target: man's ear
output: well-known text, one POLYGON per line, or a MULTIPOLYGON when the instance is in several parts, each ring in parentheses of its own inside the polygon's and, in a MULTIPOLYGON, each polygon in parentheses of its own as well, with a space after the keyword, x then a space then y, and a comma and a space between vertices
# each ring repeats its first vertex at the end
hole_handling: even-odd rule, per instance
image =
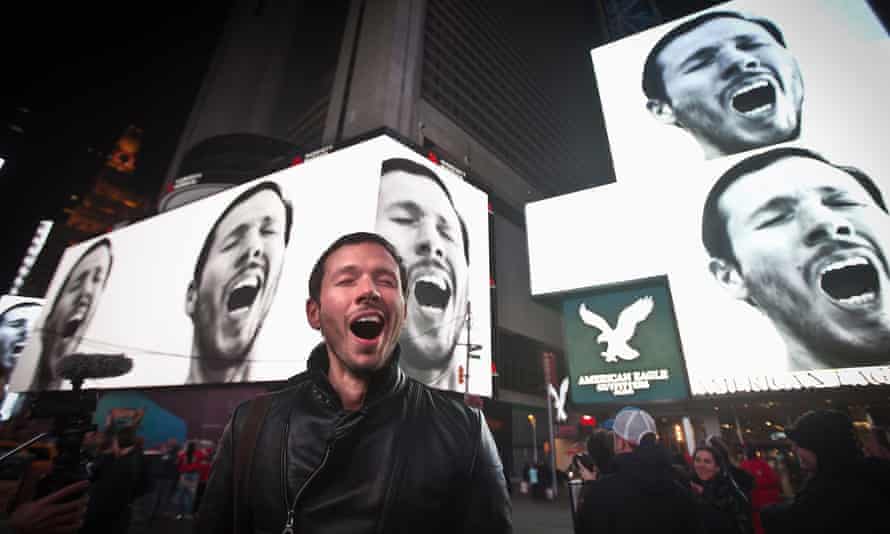
POLYGON ((195 285, 193 280, 189 284, 186 295, 185 308, 185 312, 189 317, 193 317, 197 297, 195 285))
POLYGON ((717 282, 735 298, 741 300, 749 301, 750 295, 744 279, 738 269, 733 263, 721 258, 711 258, 709 265, 709 269, 717 282))
POLYGON ((648 99, 646 106, 651 115, 661 122, 668 125, 676 125, 678 121, 670 104, 664 101, 657 99, 648 99))
POLYGON ((308 298, 306 302, 306 311, 307 319, 311 327, 316 330, 320 330, 321 325, 320 322, 320 308, 318 303, 312 298, 308 298))

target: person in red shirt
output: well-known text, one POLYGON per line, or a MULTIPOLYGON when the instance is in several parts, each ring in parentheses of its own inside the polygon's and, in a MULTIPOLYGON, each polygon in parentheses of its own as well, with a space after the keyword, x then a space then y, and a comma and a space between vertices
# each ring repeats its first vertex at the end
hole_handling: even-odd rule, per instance
POLYGON ((177 513, 176 518, 179 519, 191 517, 194 506, 194 497, 196 492, 200 477, 201 464, 198 450, 194 441, 189 441, 185 450, 180 452, 177 459, 177 466, 180 474, 177 488, 173 499, 177 513))
POLYGON ((751 495, 752 499, 753 519, 755 534, 765 534, 761 523, 760 510, 766 505, 780 502, 780 480, 776 473, 764 459, 758 456, 756 450, 749 445, 745 450, 746 458, 740 465, 741 468, 751 474, 755 480, 754 488, 751 495))
POLYGON ((200 509, 201 499, 207 484, 211 470, 213 451, 211 447, 196 450, 196 468, 198 475, 198 483, 195 495, 194 507, 193 508, 195 515, 200 509))

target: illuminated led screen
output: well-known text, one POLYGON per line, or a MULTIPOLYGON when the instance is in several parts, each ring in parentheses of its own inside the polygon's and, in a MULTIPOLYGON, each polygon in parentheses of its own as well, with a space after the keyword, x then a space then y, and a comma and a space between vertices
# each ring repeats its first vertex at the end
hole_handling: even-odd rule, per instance
POLYGON ((887 34, 865 2, 730 2, 591 51, 617 179, 616 183, 530 204, 526 207, 532 295, 554 295, 664 275, 668 277, 692 394, 697 395, 890 383, 890 216, 886 213, 890 186, 890 161, 883 146, 890 112, 881 103, 889 90, 887 34))
POLYGON ((342 235, 357 231, 377 231, 393 242, 407 266, 409 291, 407 323, 401 338, 401 364, 408 374, 438 388, 464 391, 468 361, 470 393, 491 395, 491 343, 487 196, 444 167, 432 163, 390 137, 382 136, 312 159, 300 165, 224 191, 69 248, 62 258, 47 293, 47 306, 12 378, 14 390, 66 389, 71 385, 56 374, 58 363, 72 353, 122 354, 132 359, 132 370, 120 376, 86 381, 84 387, 113 388, 283 380, 305 369, 309 352, 322 338, 308 323, 306 309, 309 273, 322 251, 342 235), (483 347, 467 359, 467 342, 483 347))

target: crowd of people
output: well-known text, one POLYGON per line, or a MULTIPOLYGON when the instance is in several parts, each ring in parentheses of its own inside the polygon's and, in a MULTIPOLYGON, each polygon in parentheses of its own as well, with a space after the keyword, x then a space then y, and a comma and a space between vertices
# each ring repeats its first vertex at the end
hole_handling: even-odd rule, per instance
POLYGON ((880 510, 890 494, 890 452, 885 431, 874 427, 865 443, 860 442, 849 416, 836 410, 809 411, 801 416, 787 434, 806 478, 794 498, 783 498, 778 474, 753 446, 745 448, 745 459, 737 464, 730 446, 720 436, 711 436, 696 447, 690 459, 671 452, 658 442, 654 419, 644 410, 629 407, 618 412, 610 428, 597 428, 587 440, 587 453, 574 463, 584 482, 576 507, 575 526, 578 533, 665 532, 751 534, 838 532, 854 526, 856 532, 886 532, 886 522, 873 511, 880 510))
POLYGON ((90 482, 88 491, 89 501, 81 532, 125 532, 132 521, 151 522, 162 515, 179 519, 192 518, 198 509, 201 493, 210 473, 213 450, 206 442, 190 441, 182 448, 174 437, 154 450, 144 450, 144 438, 137 436, 137 428, 132 425, 118 427, 111 425, 103 432, 90 433, 85 439, 84 449, 89 460, 88 467, 90 482))
POLYGON ((213 447, 206 442, 195 440, 187 441, 183 448, 175 438, 170 438, 156 449, 148 452, 146 457, 148 481, 148 487, 137 506, 140 513, 140 519, 144 522, 150 523, 159 517, 165 517, 179 519, 190 519, 195 516, 199 506, 201 494, 209 476, 213 455, 213 447))
POLYGON ((87 433, 84 437, 82 453, 86 469, 86 479, 66 486, 46 496, 36 495, 22 502, 7 516, 0 516, 0 532, 8 532, 7 527, 17 534, 66 532, 95 533, 127 532, 133 522, 151 523, 158 517, 189 519, 196 517, 202 494, 210 473, 214 447, 208 441, 190 440, 183 449, 174 437, 153 450, 144 450, 144 438, 137 435, 137 425, 120 425, 113 422, 102 430, 87 433))

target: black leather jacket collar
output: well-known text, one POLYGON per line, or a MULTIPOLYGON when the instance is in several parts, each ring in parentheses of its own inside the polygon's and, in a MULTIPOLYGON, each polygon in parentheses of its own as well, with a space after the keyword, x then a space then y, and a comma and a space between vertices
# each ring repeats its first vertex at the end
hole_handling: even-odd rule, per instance
MULTIPOLYGON (((407 377, 398 365, 400 354, 400 346, 397 344, 385 366, 376 372, 371 379, 362 409, 366 410, 367 406, 371 405, 403 389, 406 385, 407 377)), ((307 364, 307 370, 313 384, 329 401, 333 402, 338 409, 343 409, 339 398, 330 383, 327 375, 329 367, 327 345, 323 342, 317 345, 311 352, 307 364)), ((293 377, 287 382, 291 386, 297 377, 293 377)))

